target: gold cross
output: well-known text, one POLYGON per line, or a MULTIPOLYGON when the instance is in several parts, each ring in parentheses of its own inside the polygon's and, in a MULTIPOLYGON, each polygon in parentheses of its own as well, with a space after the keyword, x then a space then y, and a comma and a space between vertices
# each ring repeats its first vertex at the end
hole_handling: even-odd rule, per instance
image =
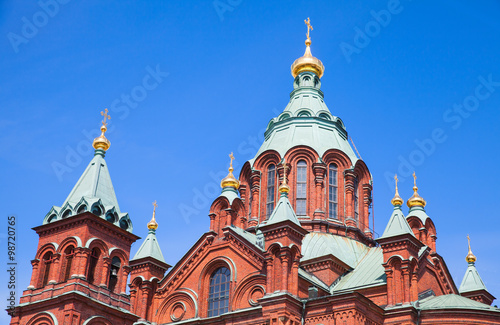
POLYGON ((155 215, 155 210, 157 207, 158 206, 156 200, 153 202, 154 209, 153 214, 153 218, 155 215))
POLYGON ((108 110, 107 108, 103 111, 101 111, 101 115, 104 117, 102 123, 105 127, 107 124, 107 120, 110 120, 111 118, 109 114, 108 115, 108 110))
POLYGON ((395 180, 395 182, 396 192, 398 188, 398 181, 397 174, 395 174, 394 178, 395 180))
POLYGON ((417 178, 415 172, 413 172, 413 175, 412 173, 414 180, 414 185, 416 188, 416 180, 417 178))
POLYGON ((235 159, 232 151, 231 154, 229 156, 231 160, 230 164, 230 168, 232 168, 233 160, 235 159))
POLYGON ((306 35, 308 40, 310 40, 310 30, 313 30, 313 28, 311 24, 310 23, 310 19, 308 16, 307 20, 304 20, 304 21, 307 26, 307 33, 306 35))
POLYGON ((283 178, 283 182, 281 183, 286 184, 287 184, 287 170, 289 169, 289 165, 286 162, 285 158, 283 158, 282 165, 283 165, 284 173, 283 178))
POLYGON ((471 250, 470 247, 470 238, 468 234, 467 236, 468 242, 469 252, 471 250))

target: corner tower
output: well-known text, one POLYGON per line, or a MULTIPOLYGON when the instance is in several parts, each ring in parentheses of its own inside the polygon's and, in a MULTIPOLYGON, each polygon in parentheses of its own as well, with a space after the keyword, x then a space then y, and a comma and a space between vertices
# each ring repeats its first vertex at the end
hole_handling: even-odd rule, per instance
POLYGON ((120 211, 105 159, 105 154, 111 145, 105 135, 108 116, 107 109, 102 114, 104 118, 101 128, 102 134, 94 140, 95 155, 61 207, 53 206, 44 219, 42 225, 33 228, 39 236, 37 252, 31 263, 33 268, 30 284, 12 313, 11 324, 83 324, 132 324, 139 318, 130 312, 130 299, 126 292, 127 279, 130 271, 129 258, 131 245, 139 238, 132 233, 132 224, 127 214, 120 211))
POLYGON ((375 245, 369 219, 372 197, 372 177, 365 163, 357 157, 348 140, 348 134, 342 120, 332 114, 326 105, 321 87, 321 79, 325 70, 322 62, 312 55, 310 32, 312 27, 306 19, 307 31, 306 47, 304 55, 293 62, 291 72, 294 79, 289 102, 282 113, 270 121, 265 132, 265 140, 254 158, 245 163, 240 174, 240 194, 249 212, 248 223, 250 231, 269 219, 278 202, 278 186, 283 178, 283 167, 279 164, 284 158, 290 165, 289 184, 292 190, 289 199, 301 225, 306 230, 316 232, 328 232, 353 238, 371 246, 375 245))

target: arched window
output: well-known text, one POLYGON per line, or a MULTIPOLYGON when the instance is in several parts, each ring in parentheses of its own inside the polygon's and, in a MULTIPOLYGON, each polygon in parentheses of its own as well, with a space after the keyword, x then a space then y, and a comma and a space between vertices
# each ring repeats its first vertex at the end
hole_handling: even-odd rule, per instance
POLYGON ((91 252, 91 254, 89 258, 89 265, 87 275, 88 273, 87 279, 89 283, 93 283, 94 285, 95 277, 95 273, 97 264, 100 256, 100 252, 98 248, 93 248, 91 252))
POLYGON ((53 252, 48 252, 43 255, 42 261, 42 265, 43 269, 42 276, 41 287, 43 287, 47 285, 49 280, 49 277, 51 266, 53 256, 53 252))
POLYGON ((225 267, 221 267, 212 274, 210 278, 209 290, 208 309, 208 317, 217 316, 228 312, 229 301, 230 279, 230 273, 229 269, 225 267))
POLYGON ((357 178, 354 181, 354 200, 353 198, 354 204, 354 214, 356 222, 359 222, 359 209, 358 190, 358 186, 359 182, 357 178))
POLYGON ((338 219, 338 182, 337 178, 338 172, 337 166, 334 164, 330 164, 329 167, 328 181, 329 189, 329 194, 328 198, 329 202, 329 208, 328 212, 329 214, 329 218, 338 219))
POLYGON ((296 186, 297 186, 296 193, 296 211, 297 215, 306 215, 307 181, 307 165, 305 161, 302 160, 297 163, 297 167, 296 186))
POLYGON ((119 258, 115 256, 115 257, 112 258, 108 283, 108 287, 110 291, 114 292, 117 282, 118 278, 118 274, 121 264, 121 262, 119 258))
POLYGON ((272 213, 274 209, 275 199, 275 183, 276 169, 275 165, 271 164, 268 168, 267 179, 267 195, 266 214, 266 218, 269 218, 272 213))
POLYGON ((63 262, 64 264, 62 269, 64 273, 63 274, 63 282, 67 281, 70 278, 71 274, 71 270, 74 254, 74 248, 73 246, 69 246, 65 249, 64 253, 64 257, 63 262))

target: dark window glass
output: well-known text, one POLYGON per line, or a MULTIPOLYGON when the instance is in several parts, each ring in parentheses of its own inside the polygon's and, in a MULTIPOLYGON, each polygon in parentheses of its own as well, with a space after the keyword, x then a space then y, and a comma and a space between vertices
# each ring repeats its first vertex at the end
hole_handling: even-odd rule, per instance
POLYGON ((329 167, 328 181, 329 185, 329 194, 328 198, 329 208, 329 218, 338 219, 338 182, 337 178, 338 174, 337 166, 334 164, 330 164, 329 167))
POLYGON ((66 248, 64 258, 65 265, 64 266, 64 271, 63 282, 67 281, 69 279, 71 275, 71 271, 72 263, 74 255, 74 247, 72 246, 70 246, 66 248))
POLYGON ((225 267, 221 267, 212 274, 210 278, 209 290, 208 309, 208 317, 217 316, 228 312, 229 299, 230 279, 230 271, 225 267))
POLYGON ((306 210, 307 188, 307 166, 306 162, 301 160, 297 164, 296 195, 296 211, 297 215, 306 215, 306 210))
POLYGON ((272 213, 274 209, 275 199, 275 183, 276 169, 275 165, 271 165, 268 167, 267 180, 267 192, 266 217, 269 218, 272 213))
POLYGON ((359 220, 359 209, 358 190, 358 183, 359 185, 358 179, 355 179, 354 184, 354 209, 355 219, 357 223, 359 220))
POLYGON ((99 249, 95 248, 93 248, 91 254, 89 258, 89 262, 88 273, 87 279, 89 283, 94 283, 95 279, 95 274, 96 268, 100 254, 100 253, 99 249))
POLYGON ((46 286, 48 284, 50 271, 52 262, 52 258, 53 256, 52 252, 46 252, 42 259, 43 267, 43 276, 41 286, 42 287, 46 286))

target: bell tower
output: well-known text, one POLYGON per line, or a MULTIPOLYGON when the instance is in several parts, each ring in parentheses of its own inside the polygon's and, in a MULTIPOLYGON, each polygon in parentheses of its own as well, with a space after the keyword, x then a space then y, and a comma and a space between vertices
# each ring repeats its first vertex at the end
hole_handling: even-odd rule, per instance
POLYGON ((11 311, 11 324, 111 324, 132 324, 139 318, 130 312, 130 299, 126 292, 127 279, 130 271, 129 262, 131 245, 139 238, 132 233, 132 224, 128 214, 121 211, 116 198, 106 162, 104 157, 111 144, 105 136, 107 121, 110 117, 107 109, 101 113, 104 117, 101 128, 101 135, 94 140, 95 155, 61 207, 53 206, 45 217, 42 225, 33 228, 40 237, 35 257, 31 262, 33 269, 30 284, 20 299, 20 304, 11 311))

